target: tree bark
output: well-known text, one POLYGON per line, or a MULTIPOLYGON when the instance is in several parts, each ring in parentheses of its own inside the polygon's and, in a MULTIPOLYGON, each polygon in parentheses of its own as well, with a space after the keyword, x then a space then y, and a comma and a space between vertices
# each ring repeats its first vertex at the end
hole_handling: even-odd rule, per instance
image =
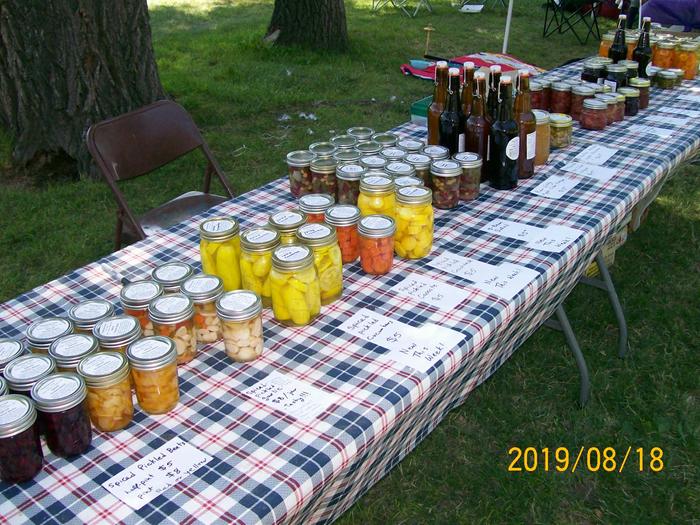
POLYGON ((345 50, 348 45, 348 40, 344 0, 275 0, 273 14, 267 33, 268 37, 281 45, 298 45, 320 49, 345 50))
POLYGON ((40 157, 48 158, 65 155, 76 161, 80 172, 87 173, 91 161, 84 142, 85 133, 91 124, 150 103, 164 96, 153 54, 147 0, 0 0, 0 120, 13 136, 13 157, 16 162, 25 164, 40 157))

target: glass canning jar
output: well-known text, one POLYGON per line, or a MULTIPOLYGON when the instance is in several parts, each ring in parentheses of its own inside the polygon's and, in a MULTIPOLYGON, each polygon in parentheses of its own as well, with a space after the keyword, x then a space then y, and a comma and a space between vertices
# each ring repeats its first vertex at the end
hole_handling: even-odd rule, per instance
POLYGON ((672 68, 675 52, 675 43, 671 41, 659 41, 654 49, 652 57, 652 62, 654 66, 664 69, 672 68))
POLYGON ((280 245, 280 233, 271 228, 260 227, 245 231, 241 236, 241 265, 243 284, 243 289, 251 290, 261 296, 263 306, 268 308, 272 306, 270 275, 272 264, 272 253, 276 247, 280 245))
POLYGON ((606 103, 606 125, 609 125, 615 122, 617 101, 615 96, 611 94, 596 94, 595 98, 602 101, 602 102, 606 103))
POLYGON ((385 172, 389 175, 395 179, 395 178, 403 176, 415 176, 416 171, 412 164, 408 163, 404 161, 393 161, 389 162, 385 168, 385 172))
POLYGON ((104 319, 95 326, 93 333, 99 343, 101 350, 111 350, 125 353, 128 345, 140 338, 142 334, 141 326, 137 318, 124 314, 104 319))
POLYGON ((656 87, 656 76, 660 70, 662 69, 655 66, 649 65, 647 67, 647 77, 651 84, 651 86, 656 87))
POLYGON ((380 132, 372 135, 371 140, 380 144, 384 148, 395 146, 399 138, 394 134, 390 132, 380 132))
POLYGON ((30 325, 26 332, 26 336, 29 350, 34 353, 47 354, 51 343, 60 337, 74 332, 74 324, 68 319, 57 317, 38 319, 30 325))
POLYGON ((151 336, 155 334, 153 325, 148 316, 148 304, 157 297, 163 295, 164 291, 161 285, 152 280, 141 280, 132 282, 125 285, 120 292, 120 301, 125 314, 129 315, 138 319, 142 329, 143 336, 151 336))
POLYGON ((357 149, 353 148, 353 149, 340 150, 333 155, 333 159, 337 162, 336 175, 336 179, 338 176, 338 169, 343 165, 352 163, 357 164, 362 155, 357 149))
POLYGON ((594 130, 600 130, 604 129, 607 123, 607 105, 605 102, 595 99, 588 99, 583 102, 583 111, 582 109, 580 124, 583 129, 594 130))
POLYGON ((399 176, 394 179, 395 187, 396 191, 403 187, 412 186, 422 186, 424 185, 422 180, 415 176, 399 176))
POLYGON ((379 155, 384 158, 389 162, 399 161, 403 159, 407 155, 407 151, 401 148, 395 146, 382 149, 379 155))
MULTIPOLYGON (((192 277, 183 283, 181 289, 182 293, 191 299, 194 305, 194 324, 196 335, 196 340, 198 344, 214 343, 221 338, 221 328, 216 312, 216 301, 224 292, 223 283, 219 277, 206 274, 200 274, 192 277)), ((240 262, 243 264, 243 254, 240 262)), ((242 276, 245 275, 242 267, 242 276)), ((243 281, 245 287, 245 278, 243 281)))
POLYGON ((21 341, 9 338, 2 338, 0 341, 0 375, 3 373, 6 366, 15 359, 23 355, 27 352, 21 341))
POLYGON ((125 354, 108 351, 91 354, 80 361, 77 372, 86 382, 88 411, 91 422, 99 430, 105 432, 111 432, 122 429, 129 425, 133 417, 133 406, 129 365, 125 354))
POLYGON ((431 165, 431 176, 433 192, 432 196, 434 207, 442 209, 451 209, 458 206, 460 197, 460 181, 462 174, 462 168, 459 162, 447 159, 445 160, 434 161, 431 165))
POLYGON ((449 149, 445 147, 437 145, 428 145, 421 150, 421 153, 430 157, 431 163, 438 160, 442 160, 449 159, 450 156, 449 149))
POLYGON ((23 396, 13 395, 0 396, 0 479, 7 483, 22 483, 32 479, 41 471, 43 460, 43 455, 37 422, 37 413, 31 400, 23 396))
POLYGON ((682 69, 676 68, 672 68, 667 71, 669 71, 675 74, 674 86, 677 86, 675 87, 681 86, 684 78, 684 73, 682 69))
POLYGON ((594 97, 595 93, 594 89, 581 85, 572 87, 570 115, 575 120, 580 120, 584 100, 594 97))
POLYGON ((136 395, 139 405, 144 412, 154 415, 167 413, 177 405, 180 395, 177 368, 177 353, 176 346, 173 340, 167 337, 159 336, 153 336, 136 341, 128 348, 127 353, 135 388, 136 395))
POLYGON ((299 200, 299 210, 305 214, 307 219, 306 223, 324 223, 325 211, 335 203, 334 194, 315 193, 303 196, 299 200))
POLYGON ((608 57, 608 52, 613 42, 615 36, 615 32, 606 32, 602 37, 599 46, 598 55, 601 57, 608 57))
POLYGON ((536 81, 532 81, 530 84, 531 108, 536 109, 546 109, 544 98, 544 88, 541 82, 536 81))
POLYGON ((68 313, 68 317, 73 323, 75 332, 91 334, 94 327, 100 320, 114 315, 114 307, 110 302, 100 299, 95 299, 82 302, 72 307, 68 313))
POLYGON ((274 213, 268 218, 268 225, 280 233, 280 244, 291 244, 296 242, 296 229, 307 222, 306 214, 300 211, 291 210, 274 213))
POLYGON ((638 69, 639 65, 638 62, 631 60, 624 60, 617 63, 620 65, 624 65, 626 69, 626 78, 625 85, 629 87, 629 83, 632 78, 638 78, 638 69))
POLYGON ((631 80, 630 87, 637 89, 639 92, 639 108, 640 110, 648 108, 649 102, 650 80, 643 78, 636 78, 631 80))
POLYGON ((85 381, 77 373, 58 373, 38 381, 31 390, 31 397, 35 404, 48 447, 55 455, 65 458, 77 456, 87 451, 90 446, 92 438, 92 430, 86 401, 87 391, 85 381))
MULTIPOLYGON (((407 187, 397 190, 397 202, 396 225, 394 248, 396 254, 401 257, 409 259, 418 259, 427 256, 432 248, 434 223, 434 215, 432 203, 432 193, 429 188, 421 187, 407 187)), ((477 178, 481 173, 477 172, 477 178)))
POLYGON ((381 144, 371 140, 363 142, 359 142, 355 149, 363 156, 367 156, 378 155, 381 150, 383 149, 381 144))
MULTIPOLYGON (((241 279, 239 262, 240 256, 240 248, 239 225, 236 219, 232 217, 216 217, 203 221, 200 225, 200 252, 203 272, 211 275, 215 275, 221 278, 224 284, 224 290, 230 290, 239 289, 241 285, 241 279)), ((164 286, 166 293, 179 291, 179 287, 174 289, 164 286)), ((194 274, 193 270, 181 280, 179 285, 194 274)))
POLYGON ((546 164, 550 154, 550 123, 549 112, 541 110, 533 110, 536 122, 536 142, 535 165, 537 166, 546 164))
POLYGON ((597 83, 601 76, 604 66, 599 60, 595 59, 584 60, 583 69, 581 75, 581 80, 593 83, 597 83))
POLYGON ((321 305, 331 304, 341 297, 343 289, 342 263, 342 256, 336 233, 335 228, 327 224, 308 224, 301 227, 297 230, 298 242, 313 249, 314 262, 320 285, 321 305))
POLYGON ((359 256, 359 239, 357 229, 357 225, 361 216, 359 208, 353 205, 348 205, 341 204, 331 207, 326 213, 326 222, 335 228, 343 263, 353 263, 359 256))
POLYGON ((358 143, 361 143, 370 141, 372 136, 375 132, 373 128, 356 126, 356 127, 347 128, 346 133, 354 137, 358 140, 358 143))
POLYGON ((272 304, 274 318, 279 322, 287 326, 301 326, 308 325, 320 312, 321 303, 320 286, 318 275, 315 268, 313 253, 309 247, 297 244, 293 244, 278 247, 273 253, 273 264, 271 274, 272 304))
POLYGON ((564 148, 571 145, 572 141, 573 120, 569 115, 558 113, 550 113, 550 145, 552 149, 557 149, 564 148))
POLYGON ((421 153, 410 153, 405 157, 404 161, 410 164, 414 167, 416 176, 422 180, 424 186, 429 187, 431 182, 430 177, 430 165, 432 161, 429 156, 421 153))
POLYGON ((286 160, 288 167, 288 177, 290 188, 290 192, 294 198, 298 198, 303 195, 313 192, 312 185, 312 178, 310 166, 311 162, 315 157, 309 150, 297 150, 287 154, 286 160))
POLYGON ((615 97, 616 102, 615 113, 615 122, 620 122, 624 120, 625 112, 625 96, 620 93, 612 93, 611 95, 615 97))
POLYGON ((612 92, 614 92, 621 87, 626 86, 627 73, 627 69, 624 65, 618 64, 609 64, 606 68, 607 74, 603 84, 610 87, 612 92))
POLYGON ((53 342, 49 350, 48 355, 53 358, 56 364, 56 368, 58 372, 75 372, 80 361, 83 358, 99 350, 99 343, 93 335, 81 334, 70 334, 62 337, 53 342))
POLYGON ((403 149, 408 153, 406 154, 413 153, 419 153, 425 146, 425 142, 413 139, 402 139, 397 142, 396 146, 403 149))
POLYGON ((551 111, 557 113, 563 113, 568 114, 571 109, 571 85, 563 82, 556 82, 552 84, 551 102, 550 103, 551 111))
POLYGON ((154 299, 149 305, 148 311, 157 335, 169 337, 174 340, 177 348, 177 364, 184 364, 190 362, 197 355, 197 334, 194 323, 194 305, 193 300, 181 293, 176 294, 168 294, 154 299))
POLYGON ((361 219, 358 226, 358 230, 360 241, 360 260, 363 271, 372 275, 382 275, 388 273, 393 266, 394 244, 394 239, 396 228, 395 220, 391 217, 384 215, 369 215, 361 219))
POLYGON ((338 149, 335 145, 330 142, 317 142, 310 145, 308 149, 311 153, 315 155, 316 159, 331 159, 338 149))
POLYGON ((47 355, 41 354, 26 354, 15 359, 6 366, 3 373, 9 391, 14 394, 20 394, 29 397, 31 389, 37 381, 49 376, 55 372, 56 368, 55 361, 47 355))
POLYGON ((378 155, 367 155, 369 156, 364 156, 360 159, 360 163, 362 167, 364 167, 367 172, 382 172, 388 163, 387 159, 378 155))
POLYGON ((633 52, 637 45, 639 37, 639 32, 632 30, 633 31, 628 30, 626 34, 625 43, 627 47, 627 51, 626 60, 632 60, 633 52))
POLYGON ((625 97, 625 116, 634 116, 638 114, 639 110, 639 90, 632 88, 624 88, 617 91, 625 97))
POLYGON ((337 164, 336 159, 332 158, 317 158, 312 161, 310 166, 312 175, 312 188, 314 194, 324 194, 335 195, 337 191, 337 185, 336 172, 337 164))
POLYGON ((470 201, 478 198, 480 189, 481 173, 483 162, 481 155, 471 152, 462 152, 454 155, 452 159, 460 164, 462 172, 460 178, 459 191, 460 199, 464 201, 470 201))
POLYGON ((351 135, 347 134, 341 134, 343 135, 338 135, 331 138, 330 141, 336 147, 338 151, 345 150, 352 150, 356 146, 358 142, 357 138, 351 135))
POLYGON ((658 72, 656 76, 656 86, 662 89, 673 89, 675 86, 676 74, 668 70, 665 69, 658 72))
POLYGON ((347 204, 356 205, 359 194, 359 187, 361 178, 366 174, 366 169, 358 163, 350 163, 338 166, 336 174, 338 184, 337 195, 337 202, 340 204, 347 204))
MULTIPOLYGON (((172 293, 179 292, 181 284, 195 272, 192 266, 186 263, 174 261, 162 264, 156 267, 151 273, 151 279, 161 285, 165 293, 172 293)), ((219 246, 219 242, 211 242, 200 240, 200 250, 202 253, 202 264, 205 268, 211 266, 207 261, 210 256, 209 252, 214 250, 219 246), (205 255, 202 247, 203 243, 210 246, 205 255)), ((208 225, 200 224, 200 239, 202 239, 202 227, 213 233, 216 228, 223 228, 232 222, 227 219, 223 219, 220 221, 215 220, 205 221, 208 225)), ((238 228, 236 223, 235 228, 235 234, 237 238, 238 228)), ((204 270, 208 273, 216 273, 206 269, 204 270)))
POLYGON ((395 213, 395 185, 391 177, 385 175, 375 174, 369 174, 360 181, 360 194, 358 200, 358 206, 363 216, 378 214, 383 214, 393 217, 395 213))
POLYGON ((242 290, 229 293, 221 297, 217 303, 217 311, 222 322, 224 337, 224 345, 227 356, 236 362, 247 362, 255 360, 262 355, 264 347, 262 315, 262 303, 260 297, 253 292, 242 290))

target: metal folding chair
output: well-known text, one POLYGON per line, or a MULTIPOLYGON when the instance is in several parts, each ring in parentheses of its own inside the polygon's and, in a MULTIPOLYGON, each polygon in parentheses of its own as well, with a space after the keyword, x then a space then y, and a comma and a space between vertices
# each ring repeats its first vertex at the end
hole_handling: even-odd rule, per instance
POLYGON ((581 45, 586 44, 590 36, 594 36, 597 40, 601 39, 598 24, 597 14, 604 0, 547 0, 546 7, 543 31, 543 37, 547 37, 557 32, 561 34, 571 31, 581 45), (577 32, 575 26, 582 24, 586 27, 587 31, 583 39, 577 32), (567 8, 573 9, 567 12, 567 8))
POLYGON ((384 7, 390 4, 394 7, 401 10, 405 15, 412 18, 416 16, 421 8, 422 7, 432 13, 433 11, 432 5, 430 4, 429 0, 418 0, 414 11, 412 13, 409 8, 408 0, 372 0, 371 12, 377 12, 384 7))
MULTIPOLYGON (((495 5, 499 3, 500 3, 502 7, 507 8, 507 5, 506 0, 491 0, 491 5, 495 5)), ((471 0, 461 0, 460 8, 472 2, 471 0)), ((487 0, 472 0, 485 5, 487 0)))

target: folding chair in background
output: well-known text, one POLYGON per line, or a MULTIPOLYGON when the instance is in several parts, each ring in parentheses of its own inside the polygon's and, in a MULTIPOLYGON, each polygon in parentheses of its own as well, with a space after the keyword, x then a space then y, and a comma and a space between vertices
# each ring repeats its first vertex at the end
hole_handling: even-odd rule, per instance
POLYGON ((546 7, 543 34, 545 38, 557 32, 561 34, 571 31, 581 45, 587 44, 589 37, 593 36, 600 41, 600 35, 597 14, 604 0, 546 0, 546 7), (583 24, 587 30, 584 39, 580 36, 575 27, 580 24, 583 24))
POLYGON ((413 14, 409 9, 408 0, 372 0, 371 12, 377 12, 384 7, 390 4, 394 7, 401 10, 405 15, 412 18, 416 17, 421 7, 423 7, 431 13, 434 12, 429 0, 418 0, 413 14))

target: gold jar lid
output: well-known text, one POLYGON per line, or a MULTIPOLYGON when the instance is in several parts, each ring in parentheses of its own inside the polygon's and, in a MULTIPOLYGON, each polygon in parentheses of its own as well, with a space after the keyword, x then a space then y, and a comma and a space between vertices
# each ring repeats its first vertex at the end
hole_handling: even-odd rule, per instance
POLYGON ((641 88, 650 87, 651 82, 647 79, 638 77, 630 79, 629 83, 631 87, 637 88, 641 88))
POLYGON ((625 96, 625 98, 634 98, 639 97, 640 93, 638 89, 628 87, 618 88, 617 92, 625 96))
POLYGON ((564 128, 573 126, 573 121, 572 117, 566 114, 560 113, 550 113, 550 126, 556 128, 564 128))

